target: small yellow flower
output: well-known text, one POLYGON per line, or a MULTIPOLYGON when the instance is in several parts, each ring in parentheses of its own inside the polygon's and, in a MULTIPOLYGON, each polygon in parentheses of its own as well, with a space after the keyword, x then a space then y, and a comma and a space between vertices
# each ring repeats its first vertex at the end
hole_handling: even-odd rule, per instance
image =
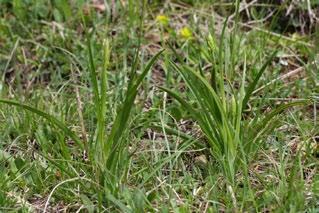
POLYGON ((159 15, 156 17, 156 21, 164 26, 168 25, 169 23, 169 18, 167 16, 163 15, 159 15))
POLYGON ((191 39, 192 37, 192 32, 188 27, 184 27, 180 30, 180 34, 182 38, 187 39, 191 39))

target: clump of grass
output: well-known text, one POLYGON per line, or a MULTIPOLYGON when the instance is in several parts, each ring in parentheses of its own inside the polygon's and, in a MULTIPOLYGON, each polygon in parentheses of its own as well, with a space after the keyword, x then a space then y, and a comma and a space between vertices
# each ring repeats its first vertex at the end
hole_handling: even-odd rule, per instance
MULTIPOLYGON (((231 187, 236 185, 235 176, 239 169, 247 172, 248 163, 254 157, 260 146, 260 142, 277 126, 278 116, 289 107, 306 104, 302 101, 283 104, 264 115, 251 116, 247 118, 245 111, 259 80, 276 54, 275 50, 269 58, 265 60, 264 64, 258 68, 258 64, 251 68, 255 70, 257 74, 250 83, 246 83, 246 57, 242 58, 243 67, 240 85, 237 90, 229 80, 233 78, 235 65, 239 61, 234 57, 239 57, 239 49, 242 41, 236 36, 225 37, 225 27, 218 48, 215 39, 210 35, 207 40, 207 48, 203 48, 204 56, 210 60, 213 65, 209 79, 201 69, 194 68, 184 63, 180 57, 179 64, 169 60, 170 67, 182 76, 191 94, 188 101, 179 93, 164 87, 159 87, 164 91, 177 100, 191 115, 191 119, 197 122, 208 143, 210 152, 213 157, 219 164, 221 169, 231 187)), ((174 55, 178 55, 173 48, 174 55)))
MULTIPOLYGON (((128 83, 125 98, 123 102, 118 109, 111 128, 107 133, 106 130, 106 124, 107 112, 112 112, 107 107, 108 97, 107 99, 108 82, 107 75, 111 51, 109 40, 104 40, 103 45, 103 66, 102 71, 98 73, 94 60, 94 55, 89 38, 88 43, 90 71, 90 79, 92 87, 94 107, 96 114, 96 130, 94 135, 89 136, 90 140, 86 143, 62 121, 56 117, 38 109, 12 100, 0 99, 0 103, 18 107, 38 115, 45 119, 64 133, 69 138, 74 141, 78 149, 87 156, 91 168, 94 174, 90 177, 92 179, 76 176, 72 176, 73 172, 68 173, 71 175, 70 179, 64 181, 57 185, 52 191, 47 201, 45 210, 53 193, 59 186, 65 183, 77 181, 82 181, 91 183, 98 188, 97 192, 100 204, 101 205, 106 202, 106 198, 121 208, 128 209, 115 199, 121 189, 119 186, 123 176, 126 172, 129 154, 127 152, 130 141, 122 138, 126 135, 128 123, 130 116, 138 90, 143 80, 162 52, 161 51, 151 58, 139 75, 137 71, 138 56, 139 52, 137 50, 130 74, 130 79, 128 83)), ((62 170, 69 170, 67 167, 62 170)), ((69 151, 65 150, 66 154, 69 151)))
POLYGON ((317 131, 317 104, 280 116, 288 107, 304 103, 291 101, 304 99, 318 92, 316 53, 311 42, 311 35, 301 38, 297 35, 279 34, 268 30, 278 28, 280 17, 270 16, 267 11, 286 11, 286 5, 218 1, 214 2, 193 0, 181 1, 60 1, 13 0, 1 4, 0 33, 0 43, 1 97, 11 97, 17 101, 3 100, 0 104, 0 210, 5 211, 56 211, 157 212, 280 211, 317 211, 319 191, 317 131), (146 64, 143 58, 148 58, 168 41, 175 46, 173 56, 167 51, 161 66, 154 67, 154 73, 148 74, 142 85, 141 97, 134 92, 146 64), (274 78, 295 68, 302 71, 297 80, 274 78), (228 26, 233 27, 231 31, 219 25, 229 15, 228 26), (93 29, 91 41, 86 40, 87 28, 93 29), (160 124, 155 132, 147 127, 155 122, 160 124), (155 87, 157 83, 166 86, 164 94, 155 87), (167 91, 172 87, 184 92, 167 91), (245 35, 240 32, 239 27, 244 27, 245 35), (274 49, 280 49, 278 53, 271 54, 274 49), (140 45, 140 54, 134 51, 140 45), (207 36, 207 31, 214 32, 211 36, 207 36), (179 101, 171 101, 174 96, 179 101), (174 129, 173 125, 183 130, 174 129))

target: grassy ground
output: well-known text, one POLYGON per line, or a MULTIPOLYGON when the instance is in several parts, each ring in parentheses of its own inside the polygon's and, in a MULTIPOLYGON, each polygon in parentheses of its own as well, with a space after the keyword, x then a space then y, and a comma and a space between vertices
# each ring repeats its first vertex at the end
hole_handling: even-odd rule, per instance
POLYGON ((316 1, 297 3, 276 4, 271 1, 242 1, 238 2, 194 0, 169 1, 124 1, 0 0, 0 206, 0 212, 58 212, 244 212, 319 212, 319 133, 318 122, 319 66, 318 7, 316 1))

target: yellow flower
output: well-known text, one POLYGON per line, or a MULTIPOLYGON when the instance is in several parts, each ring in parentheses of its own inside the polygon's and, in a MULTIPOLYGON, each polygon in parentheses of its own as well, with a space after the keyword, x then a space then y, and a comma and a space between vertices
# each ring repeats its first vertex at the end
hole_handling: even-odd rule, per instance
POLYGON ((165 26, 169 24, 169 18, 167 16, 163 15, 159 15, 156 17, 156 21, 161 24, 165 26))
POLYGON ((180 31, 180 33, 181 37, 185 39, 189 39, 192 38, 192 31, 187 27, 183 27, 180 31))

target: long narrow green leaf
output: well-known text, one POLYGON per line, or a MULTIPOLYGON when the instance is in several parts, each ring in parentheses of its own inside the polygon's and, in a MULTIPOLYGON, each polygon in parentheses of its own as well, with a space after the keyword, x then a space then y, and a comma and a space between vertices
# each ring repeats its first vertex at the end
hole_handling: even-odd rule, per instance
POLYGON ((138 61, 140 47, 138 47, 135 51, 134 58, 132 64, 131 69, 129 73, 129 78, 130 80, 128 84, 128 88, 131 88, 133 85, 136 75, 136 71, 138 67, 138 65, 139 59, 138 61))
POLYGON ((94 61, 93 56, 92 46, 90 37, 88 37, 87 42, 88 49, 89 53, 89 62, 90 80, 92 85, 94 97, 94 101, 97 107, 98 105, 99 107, 99 94, 97 78, 95 65, 94 61))
POLYGON ((219 137, 217 131, 217 130, 213 125, 212 127, 210 122, 212 122, 211 120, 207 121, 206 119, 209 119, 209 117, 204 115, 207 115, 207 113, 203 113, 204 117, 186 101, 180 96, 175 92, 171 91, 171 90, 164 87, 158 87, 162 90, 166 92, 172 97, 176 99, 193 117, 199 124, 203 132, 208 139, 208 141, 212 147, 215 153, 216 151, 217 155, 221 155, 221 148, 217 146, 217 142, 219 141, 219 137), (213 136, 212 132, 213 133, 215 134, 213 136))
POLYGON ((177 130, 168 126, 164 126, 164 127, 157 125, 150 125, 152 126, 148 126, 152 129, 160 131, 164 128, 166 133, 168 133, 170 135, 174 135, 180 138, 185 140, 192 141, 196 147, 197 148, 202 149, 206 147, 200 140, 190 135, 177 130))
POLYGON ((110 52, 110 47, 109 42, 108 40, 104 40, 103 45, 103 69, 101 73, 100 80, 100 96, 98 105, 95 106, 98 114, 97 123, 97 142, 95 143, 96 147, 96 148, 100 150, 100 157, 105 157, 101 151, 103 148, 105 141, 105 123, 106 119, 107 103, 106 105, 107 99, 107 86, 108 88, 107 81, 107 71, 109 64, 110 52))
POLYGON ((15 106, 19 107, 25 110, 29 111, 38 115, 44 118, 48 121, 56 126, 75 142, 82 150, 84 149, 84 145, 76 134, 69 129, 63 122, 57 119, 51 115, 44 112, 35 108, 12 100, 0 99, 0 103, 9 104, 7 105, 15 106))
MULTIPOLYGON (((142 183, 139 184, 139 187, 143 187, 143 185, 159 171, 164 165, 168 163, 173 159, 175 158, 175 159, 182 154, 184 150, 185 150, 193 144, 193 141, 186 141, 186 143, 184 143, 179 147, 178 151, 177 151, 166 157, 161 159, 153 165, 153 168, 151 172, 145 177, 143 179, 142 183)), ((147 167, 146 168, 139 171, 139 172, 143 172, 147 167)))
POLYGON ((268 123, 272 120, 272 118, 280 114, 286 110, 287 109, 296 106, 301 106, 306 104, 310 102, 306 101, 295 101, 290 103, 284 104, 276 108, 267 114, 266 117, 257 124, 256 127, 257 132, 261 132, 260 131, 262 127, 266 127, 268 123))
POLYGON ((221 101, 217 94, 207 80, 204 78, 198 73, 193 70, 186 67, 182 67, 184 68, 183 70, 173 62, 170 61, 171 67, 172 65, 175 69, 177 71, 181 74, 198 101, 201 105, 203 110, 209 109, 210 112, 213 113, 214 117, 217 121, 221 123, 223 118, 227 117, 226 116, 221 101))
MULTIPOLYGON (((108 142, 115 140, 113 139, 117 140, 118 138, 122 133, 123 132, 118 130, 123 130, 126 128, 122 125, 125 125, 127 120, 128 120, 131 109, 134 101, 137 94, 138 87, 139 87, 142 81, 148 72, 150 71, 151 67, 155 62, 160 55, 164 50, 163 50, 159 52, 148 62, 148 63, 145 68, 132 87, 128 89, 126 96, 126 98, 124 102, 123 107, 119 112, 112 127, 111 132, 108 139, 108 142), (123 128, 118 128, 121 127, 123 128)), ((107 144, 110 145, 111 147, 111 144, 107 144)))
POLYGON ((129 213, 134 212, 129 208, 123 203, 115 197, 110 193, 107 193, 106 196, 107 199, 109 200, 115 205, 120 208, 122 212, 123 212, 129 213))
POLYGON ((257 123, 251 124, 252 128, 247 132, 249 134, 247 138, 246 137, 246 141, 250 141, 250 143, 249 144, 245 144, 245 150, 246 150, 250 153, 252 152, 252 148, 254 145, 258 147, 258 144, 255 143, 264 136, 264 135, 269 133, 275 129, 278 125, 279 124, 278 119, 275 119, 275 117, 280 115, 282 113, 289 108, 296 106, 300 106, 304 105, 308 103, 307 101, 297 101, 295 102, 288 103, 282 105, 268 113, 262 120, 257 123))
POLYGON ((151 58, 151 59, 147 64, 143 71, 137 79, 133 87, 134 88, 130 88, 134 91, 136 91, 140 85, 147 74, 150 70, 153 65, 157 60, 159 56, 163 53, 164 49, 160 51, 156 54, 156 55, 151 58))
POLYGON ((264 72, 273 59, 277 53, 277 50, 275 50, 268 59, 263 65, 260 69, 252 83, 249 85, 246 91, 246 93, 243 101, 242 110, 245 110, 249 100, 252 94, 255 89, 257 84, 261 77, 264 72))
POLYGON ((182 106, 196 118, 198 116, 199 116, 198 112, 191 106, 193 105, 191 105, 175 92, 167 88, 159 86, 158 88, 162 90, 167 93, 174 98, 181 104, 182 104, 182 106))
POLYGON ((142 81, 150 70, 152 66, 164 50, 162 50, 159 52, 154 56, 150 60, 140 75, 128 90, 126 94, 126 96, 125 100, 123 104, 120 108, 114 122, 106 143, 104 147, 104 151, 108 157, 107 167, 111 167, 113 164, 114 159, 115 161, 115 153, 118 147, 120 147, 120 138, 126 129, 128 118, 129 120, 130 113, 133 107, 135 98, 137 94, 139 86, 141 85, 142 81))

